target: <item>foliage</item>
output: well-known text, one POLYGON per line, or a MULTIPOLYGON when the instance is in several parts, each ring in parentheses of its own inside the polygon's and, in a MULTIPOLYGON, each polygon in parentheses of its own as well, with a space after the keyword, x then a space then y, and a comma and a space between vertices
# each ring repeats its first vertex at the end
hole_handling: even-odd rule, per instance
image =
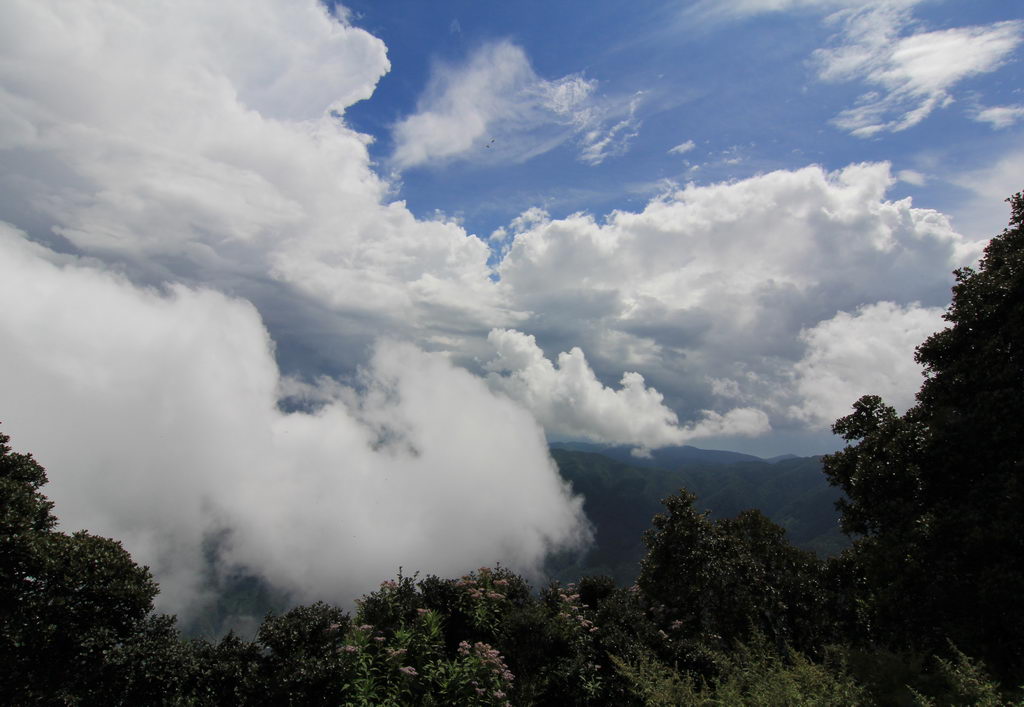
POLYGON ((7 435, 0 435, 0 597, 0 697, 7 703, 30 701, 76 701, 103 703, 115 696, 133 695, 144 685, 159 685, 175 678, 167 674, 159 657, 144 667, 126 657, 142 644, 149 644, 155 656, 175 647, 178 638, 170 623, 149 617, 157 587, 147 569, 136 565, 118 542, 81 532, 69 535, 55 531, 56 518, 51 514, 52 504, 38 491, 46 481, 45 470, 29 455, 12 452, 7 435))
MULTIPOLYGON (((0 634, 4 640, 4 695, 9 703, 253 705, 406 705, 863 704, 886 693, 869 680, 874 653, 858 662, 853 649, 819 649, 828 636, 828 604, 820 598, 829 574, 813 556, 787 545, 782 529, 754 511, 715 521, 693 509, 693 498, 685 492, 666 500, 667 514, 654 519, 641 584, 623 589, 610 577, 587 577, 574 585, 552 584, 537 592, 507 568, 482 568, 456 579, 399 575, 360 599, 355 616, 323 602, 268 616, 251 642, 230 634, 217 643, 180 638, 173 618, 150 612, 155 585, 115 542, 81 533, 68 536, 54 531, 50 505, 38 491, 46 476, 29 456, 11 454, 4 437, 2 464, 6 508, 23 509, 6 515, 2 563, 7 594, 0 634), (793 651, 789 645, 810 645, 812 653, 793 651)), ((1003 699, 978 663, 956 653, 932 675, 919 669, 901 673, 899 661, 890 660, 882 674, 907 676, 900 684, 900 703, 951 704, 968 699, 1003 699)))
POLYGON ((760 631, 778 646, 789 643, 804 649, 817 649, 822 645, 826 628, 820 625, 824 600, 820 562, 811 554, 795 549, 785 541, 783 530, 756 511, 747 511, 730 520, 714 521, 693 508, 694 495, 684 491, 664 501, 668 513, 654 516, 653 527, 643 537, 649 549, 637 585, 654 604, 659 621, 671 634, 676 659, 711 676, 716 668, 706 657, 760 631))
MULTIPOLYGON (((1000 690, 998 682, 991 679, 981 664, 963 653, 951 644, 952 658, 936 657, 939 669, 939 674, 945 683, 938 698, 932 698, 914 690, 915 703, 923 707, 934 707, 939 704, 972 705, 979 707, 1003 707, 1011 704, 1000 690)), ((1024 705, 1024 698, 1013 703, 1020 706, 1024 705)))
POLYGON ((843 666, 817 664, 795 651, 778 652, 760 636, 755 635, 750 642, 736 645, 733 650, 719 657, 722 673, 717 679, 709 681, 693 673, 680 673, 657 660, 651 653, 632 661, 626 661, 614 656, 612 660, 620 672, 627 677, 635 694, 649 706, 692 705, 755 705, 767 707, 864 705, 869 696, 843 671, 843 666))
POLYGON ((1024 674, 1024 613, 1019 605, 1024 586, 1024 367, 1024 195, 1011 196, 1011 226, 990 242, 978 269, 957 269, 952 303, 944 318, 951 324, 918 347, 917 360, 924 366, 926 378, 917 396, 917 404, 901 416, 876 396, 864 396, 854 405, 854 413, 836 422, 834 430, 852 444, 825 459, 825 473, 848 497, 841 504, 844 530, 864 535, 850 551, 848 565, 860 576, 848 585, 860 609, 858 621, 865 638, 897 646, 915 646, 926 652, 941 650, 948 638, 972 654, 983 658, 1003 677, 1024 674))

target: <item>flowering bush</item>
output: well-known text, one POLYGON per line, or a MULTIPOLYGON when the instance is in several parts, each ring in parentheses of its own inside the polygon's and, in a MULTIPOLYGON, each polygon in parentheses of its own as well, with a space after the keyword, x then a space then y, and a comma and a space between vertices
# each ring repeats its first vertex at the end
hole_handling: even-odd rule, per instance
MULTIPOLYGON (((424 598, 413 578, 400 576, 396 579, 384 582, 378 590, 362 598, 357 604, 359 609, 352 626, 339 641, 337 652, 348 665, 343 690, 347 704, 374 705, 411 704, 508 705, 514 678, 500 653, 485 642, 470 643, 464 640, 454 650, 448 647, 440 612, 423 605, 424 598)), ((474 616, 481 627, 493 622, 500 611, 495 608, 506 600, 501 590, 511 585, 508 579, 488 569, 453 582, 470 616, 474 616)))

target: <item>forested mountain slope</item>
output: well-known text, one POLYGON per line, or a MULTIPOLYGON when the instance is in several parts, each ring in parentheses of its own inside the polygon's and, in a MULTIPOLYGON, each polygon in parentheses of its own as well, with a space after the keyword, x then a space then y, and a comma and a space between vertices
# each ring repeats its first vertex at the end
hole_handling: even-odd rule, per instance
MULTIPOLYGON (((850 543, 841 532, 835 503, 841 495, 822 474, 820 457, 786 459, 775 463, 763 461, 718 462, 714 461, 689 461, 672 470, 627 464, 603 453, 572 451, 553 444, 552 453, 561 474, 584 499, 584 510, 595 529, 595 543, 582 557, 558 556, 547 566, 552 575, 567 582, 587 574, 608 574, 621 584, 630 584, 636 578, 644 551, 642 533, 650 527, 651 518, 662 509, 661 500, 685 488, 697 496, 696 507, 716 519, 731 517, 746 509, 757 509, 786 530, 788 539, 796 546, 824 556, 837 553, 850 543)), ((721 460, 731 453, 719 452, 721 460)))

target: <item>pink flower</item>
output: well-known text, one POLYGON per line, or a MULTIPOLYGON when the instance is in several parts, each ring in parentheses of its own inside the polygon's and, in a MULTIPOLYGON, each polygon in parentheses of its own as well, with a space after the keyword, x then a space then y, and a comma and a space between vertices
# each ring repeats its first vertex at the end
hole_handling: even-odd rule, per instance
POLYGON ((341 649, 343 652, 352 653, 358 652, 358 648, 353 645, 344 645, 341 649))
POLYGON ((413 677, 418 675, 417 671, 413 667, 409 666, 403 666, 399 668, 399 671, 408 676, 413 677))

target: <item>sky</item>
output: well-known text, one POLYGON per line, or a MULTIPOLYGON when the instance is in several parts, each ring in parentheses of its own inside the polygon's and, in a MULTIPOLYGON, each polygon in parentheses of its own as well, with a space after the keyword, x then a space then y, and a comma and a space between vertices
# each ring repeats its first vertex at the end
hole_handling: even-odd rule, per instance
POLYGON ((548 551, 585 546, 590 533, 578 498, 557 477, 545 440, 568 439, 633 446, 636 454, 679 443, 771 455, 828 453, 840 446, 829 425, 869 392, 905 411, 922 379, 913 348, 942 326, 955 268, 972 265, 1009 218, 1004 199, 1024 182, 1024 8, 1004 0, 693 0, 686 2, 318 2, 311 0, 6 1, 0 7, 0 417, 16 448, 32 451, 50 472, 49 492, 65 525, 117 537, 161 581, 161 608, 187 615, 208 600, 204 547, 220 537, 218 568, 255 573, 300 600, 357 596, 402 567, 450 575, 497 561, 536 576, 548 551))

